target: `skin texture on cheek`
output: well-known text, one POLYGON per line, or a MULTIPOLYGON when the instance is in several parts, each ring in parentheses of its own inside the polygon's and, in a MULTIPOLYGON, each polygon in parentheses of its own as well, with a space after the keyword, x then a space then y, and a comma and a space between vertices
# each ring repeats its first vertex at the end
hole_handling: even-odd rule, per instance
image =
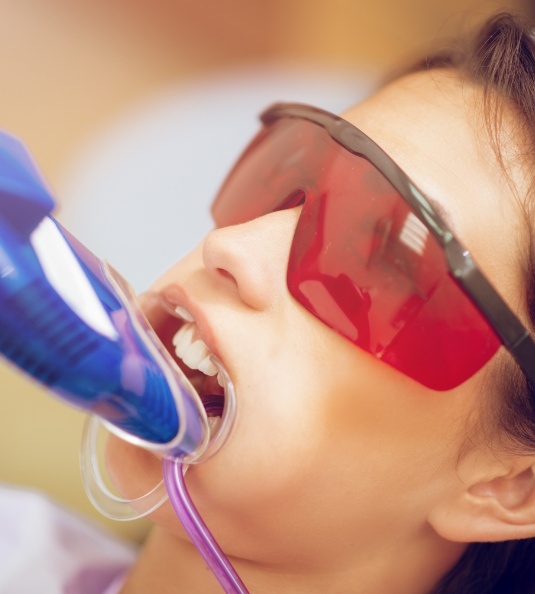
MULTIPOLYGON (((410 510, 411 523, 418 514, 423 520, 426 501, 441 487, 445 472, 451 473, 458 442, 459 425, 443 423, 456 400, 438 395, 435 400, 419 401, 430 396, 425 390, 416 393, 412 382, 404 380, 371 357, 348 347, 346 341, 333 334, 306 313, 301 332, 294 324, 291 341, 279 336, 288 349, 273 349, 267 340, 258 352, 265 364, 238 384, 238 393, 242 395, 238 423, 228 445, 211 461, 190 470, 186 480, 199 510, 228 553, 240 557, 258 559, 276 566, 336 566, 357 552, 356 534, 384 534, 410 510), (325 554, 325 545, 331 541, 333 555, 325 554), (297 364, 304 376, 290 373, 297 364), (291 378, 281 386, 280 377, 291 378)), ((152 486, 159 478, 159 462, 147 454, 138 453, 135 460, 130 455, 120 455, 121 460, 130 459, 132 476, 127 488, 134 489, 135 477, 143 483, 142 490, 152 486)), ((184 536, 171 509, 165 506, 153 516, 154 521, 179 536, 184 536)), ((244 369, 253 369, 254 356, 249 349, 243 353, 244 369)), ((372 539, 368 535, 364 545, 369 548, 372 539)), ((299 312, 294 312, 293 319, 299 319, 299 312)), ((254 330, 261 330, 251 321, 254 330)))
MULTIPOLYGON (((222 344, 236 382, 239 408, 237 423, 228 443, 214 459, 190 470, 186 481, 199 511, 229 554, 282 566, 332 566, 343 563, 362 543, 354 534, 383 534, 410 509, 411 516, 422 515, 426 498, 436 489, 442 472, 449 469, 452 456, 444 453, 456 451, 458 427, 445 425, 456 400, 439 396, 430 400, 428 392, 349 344, 290 299, 274 313, 242 311, 222 299, 212 303, 222 309, 216 314, 220 335, 228 337, 222 344), (325 554, 324 547, 331 541, 332 556, 325 554)), ((117 441, 108 451, 108 460, 116 485, 128 496, 138 496, 151 488, 161 479, 161 463, 154 456, 117 441)), ((154 514, 152 520, 181 538, 185 536, 168 504, 154 514)), ((189 279, 193 278, 206 303, 211 303, 208 290, 190 264, 185 264, 189 279)))

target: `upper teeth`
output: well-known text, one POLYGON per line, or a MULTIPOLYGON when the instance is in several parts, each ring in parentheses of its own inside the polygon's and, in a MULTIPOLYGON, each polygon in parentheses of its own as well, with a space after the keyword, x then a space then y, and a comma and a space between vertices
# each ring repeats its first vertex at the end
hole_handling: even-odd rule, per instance
POLYGON ((210 358, 212 354, 206 345, 196 334, 197 327, 194 322, 186 322, 178 331, 173 338, 173 343, 176 355, 190 368, 199 370, 203 373, 209 376, 213 376, 217 374, 218 370, 210 358))
POLYGON ((193 316, 183 307, 181 306, 176 306, 175 309, 175 313, 180 317, 183 319, 188 322, 193 322, 194 320, 193 316))

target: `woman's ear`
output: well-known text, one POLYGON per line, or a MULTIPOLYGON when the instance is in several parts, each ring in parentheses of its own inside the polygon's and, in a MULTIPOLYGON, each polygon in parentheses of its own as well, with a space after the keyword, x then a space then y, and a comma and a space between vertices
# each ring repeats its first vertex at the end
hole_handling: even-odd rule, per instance
POLYGON ((492 542, 535 537, 535 456, 518 456, 500 460, 480 454, 467 457, 471 460, 464 460, 459 469, 459 486, 448 496, 435 505, 428 518, 429 522, 438 534, 449 540, 459 542, 492 542))

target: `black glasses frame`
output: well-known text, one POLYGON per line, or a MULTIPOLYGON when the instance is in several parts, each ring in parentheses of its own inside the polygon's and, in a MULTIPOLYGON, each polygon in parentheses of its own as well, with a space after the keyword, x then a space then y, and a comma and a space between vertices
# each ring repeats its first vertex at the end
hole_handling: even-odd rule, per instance
POLYGON ((535 343, 529 331, 509 307, 476 265, 469 252, 455 236, 430 202, 398 165, 372 140, 355 126, 338 116, 317 108, 302 104, 292 103, 276 103, 261 114, 260 119, 265 124, 270 124, 281 118, 292 118, 303 119, 318 125, 325 129, 334 141, 348 151, 365 159, 375 166, 394 187, 409 205, 415 214, 435 238, 443 249, 450 273, 454 279, 482 313, 496 333, 502 343, 515 360, 530 383, 535 387, 535 343))

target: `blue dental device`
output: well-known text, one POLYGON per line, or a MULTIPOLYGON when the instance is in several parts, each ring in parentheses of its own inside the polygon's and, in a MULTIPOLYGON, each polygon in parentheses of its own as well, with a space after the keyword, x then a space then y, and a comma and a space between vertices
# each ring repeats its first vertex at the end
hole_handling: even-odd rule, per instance
POLYGON ((143 446, 171 454, 180 459, 195 458, 206 448, 209 431, 206 415, 199 396, 151 329, 127 283, 105 262, 97 258, 61 226, 51 215, 55 203, 22 143, 10 135, 0 132, 0 354, 73 405, 95 414, 114 431, 143 446))
POLYGON ((54 201, 23 145, 10 135, 0 131, 0 354, 69 403, 92 413, 84 431, 81 461, 84 486, 91 501, 104 515, 119 520, 135 519, 151 512, 168 498, 188 533, 227 594, 247 594, 247 589, 202 520, 188 494, 183 476, 188 464, 200 462, 214 454, 229 434, 235 414, 234 388, 224 369, 219 370, 226 379, 224 404, 206 404, 214 416, 220 416, 218 429, 211 431, 207 413, 199 395, 153 331, 128 284, 113 268, 90 252, 51 216, 54 201), (161 454, 163 458, 163 480, 140 498, 124 500, 109 490, 100 473, 96 452, 96 435, 101 421, 110 430, 129 442, 161 454))

